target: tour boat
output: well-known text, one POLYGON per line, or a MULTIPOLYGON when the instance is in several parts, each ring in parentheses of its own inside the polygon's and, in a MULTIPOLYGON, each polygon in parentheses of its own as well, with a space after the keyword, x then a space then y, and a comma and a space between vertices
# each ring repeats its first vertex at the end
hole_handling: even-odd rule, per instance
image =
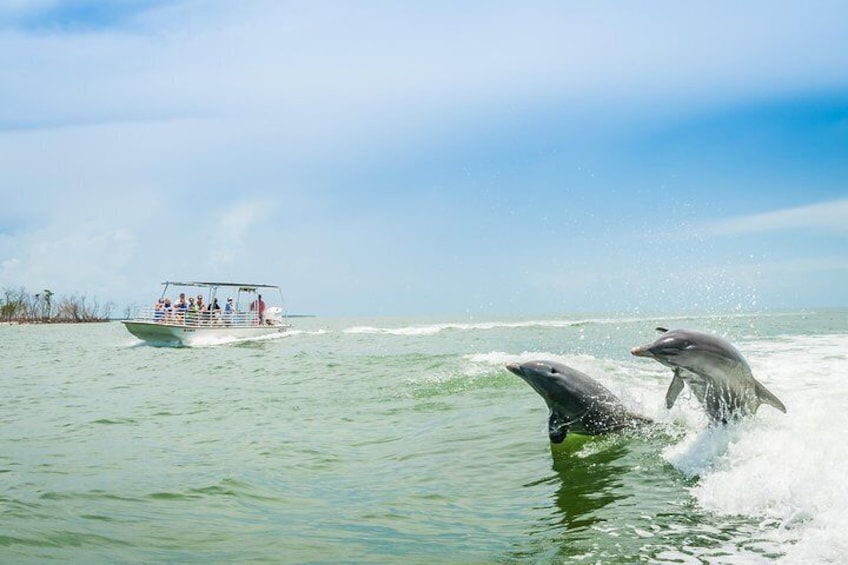
POLYGON ((161 296, 155 304, 138 309, 130 318, 121 322, 132 335, 152 345, 167 345, 186 346, 202 344, 213 344, 246 339, 254 339, 283 334, 292 327, 288 322, 281 288, 274 285, 219 282, 182 282, 166 281, 161 296), (177 294, 168 295, 169 289, 177 294))

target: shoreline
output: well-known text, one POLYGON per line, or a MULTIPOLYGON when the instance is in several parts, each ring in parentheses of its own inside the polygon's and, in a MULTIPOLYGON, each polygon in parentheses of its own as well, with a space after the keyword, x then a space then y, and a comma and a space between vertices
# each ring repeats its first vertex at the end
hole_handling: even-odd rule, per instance
POLYGON ((38 325, 74 324, 106 323, 112 321, 111 319, 98 319, 96 320, 8 320, 0 321, 0 326, 38 325))

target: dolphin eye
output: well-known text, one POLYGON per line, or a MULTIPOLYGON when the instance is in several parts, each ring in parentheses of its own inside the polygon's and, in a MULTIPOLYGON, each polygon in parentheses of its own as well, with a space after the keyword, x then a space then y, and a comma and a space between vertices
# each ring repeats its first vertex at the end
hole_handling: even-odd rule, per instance
POLYGON ((558 374, 559 372, 555 367, 551 367, 550 372, 553 374, 558 374))
POLYGON ((670 338, 663 343, 667 346, 677 349, 684 349, 690 347, 692 344, 692 342, 688 340, 676 338, 670 338))
POLYGON ((689 340, 670 337, 660 341, 657 350, 669 355, 675 354, 683 351, 689 348, 692 344, 689 340))

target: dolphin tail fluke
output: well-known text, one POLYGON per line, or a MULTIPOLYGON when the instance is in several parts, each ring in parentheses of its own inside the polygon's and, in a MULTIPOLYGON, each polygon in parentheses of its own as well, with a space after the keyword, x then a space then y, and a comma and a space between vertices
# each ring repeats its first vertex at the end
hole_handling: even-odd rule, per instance
POLYGON ((680 375, 680 370, 675 368, 673 378, 667 391, 665 399, 667 408, 669 409, 673 407, 674 403, 684 387, 684 382, 680 375))
POLYGON ((785 405, 772 393, 763 385, 756 381, 756 395, 761 402, 772 406, 784 413, 788 412, 785 405))

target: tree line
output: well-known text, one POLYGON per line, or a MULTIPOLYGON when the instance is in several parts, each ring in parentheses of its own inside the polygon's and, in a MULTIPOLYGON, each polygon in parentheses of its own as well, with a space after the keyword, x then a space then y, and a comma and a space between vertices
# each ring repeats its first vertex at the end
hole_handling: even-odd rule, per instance
POLYGON ((56 298, 53 291, 46 289, 38 293, 31 294, 23 288, 15 289, 6 288, 0 298, 0 322, 35 323, 99 322, 109 321, 113 303, 100 304, 96 299, 89 299, 84 295, 75 294, 56 298))

